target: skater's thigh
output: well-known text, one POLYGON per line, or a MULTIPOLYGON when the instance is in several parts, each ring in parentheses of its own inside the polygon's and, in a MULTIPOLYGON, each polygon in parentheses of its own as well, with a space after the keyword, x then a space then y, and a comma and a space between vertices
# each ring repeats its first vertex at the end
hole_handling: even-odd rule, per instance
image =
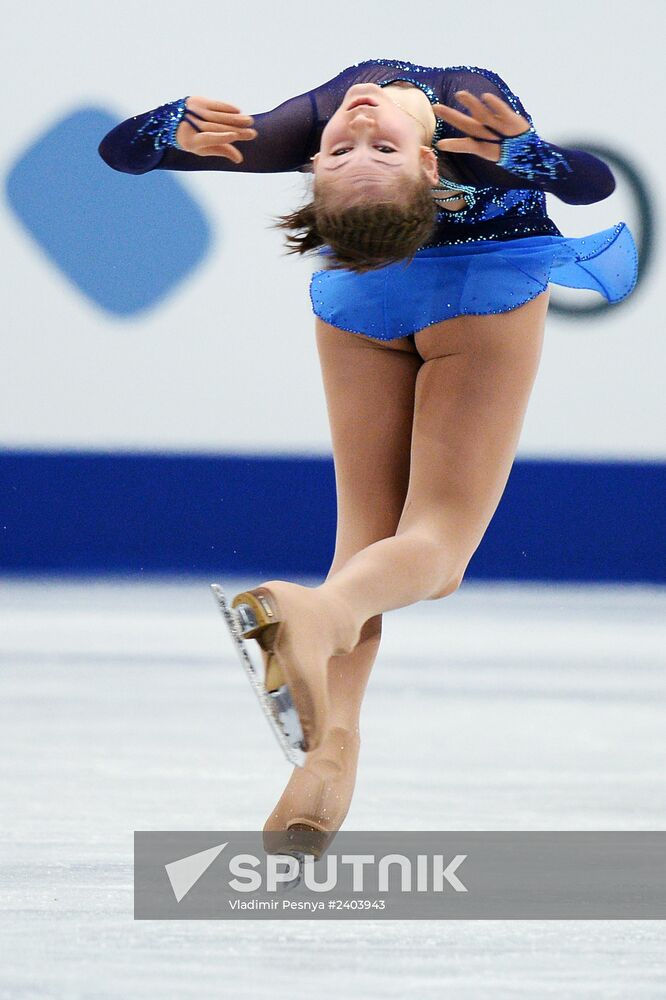
POLYGON ((335 558, 331 571, 335 571, 355 553, 373 542, 395 534, 404 504, 408 486, 411 438, 416 377, 422 362, 411 338, 383 342, 345 331, 324 322, 316 317, 316 336, 330 427, 335 467, 337 499, 337 528, 335 558))
POLYGON ((417 377, 409 489, 398 532, 417 528, 431 532, 452 552, 457 554, 457 563, 463 570, 481 539, 501 498, 515 455, 527 405, 540 360, 548 298, 548 290, 518 309, 496 315, 459 317, 418 332, 414 341, 424 361, 417 377))

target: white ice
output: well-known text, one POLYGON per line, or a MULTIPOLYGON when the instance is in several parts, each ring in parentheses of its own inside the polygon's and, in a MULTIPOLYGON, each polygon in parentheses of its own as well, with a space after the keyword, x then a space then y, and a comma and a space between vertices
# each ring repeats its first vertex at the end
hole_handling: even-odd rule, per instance
MULTIPOLYGON (((132 831, 259 829, 290 774, 234 655, 205 579, 181 582, 5 580, 0 582, 0 796, 3 817, 0 853, 0 998, 272 998, 510 998, 663 998, 666 994, 666 922, 652 921, 306 921, 142 922, 132 918, 132 831)), ((666 817, 666 590, 647 588, 495 586, 466 583, 455 596, 386 614, 382 646, 364 705, 360 777, 346 829, 525 830, 663 830, 666 817)), ((233 593, 260 580, 217 580, 233 593)))

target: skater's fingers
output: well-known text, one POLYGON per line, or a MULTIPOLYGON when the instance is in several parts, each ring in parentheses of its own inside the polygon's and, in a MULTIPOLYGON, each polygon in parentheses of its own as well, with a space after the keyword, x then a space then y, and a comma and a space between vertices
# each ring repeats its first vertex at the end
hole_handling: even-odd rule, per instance
POLYGON ((208 122, 198 118, 191 117, 191 112, 186 112, 183 121, 187 123, 195 132, 204 133, 216 133, 234 135, 245 138, 254 138, 257 133, 256 129, 249 127, 234 126, 228 123, 222 124, 214 122, 208 122))
POLYGON ((506 102, 493 93, 483 93, 482 98, 487 108, 492 114, 495 122, 494 126, 505 136, 513 136, 521 134, 530 128, 530 122, 506 102))
POLYGON ((230 145, 224 145, 207 148, 199 155, 212 156, 212 155, 221 156, 229 159, 236 163, 242 163, 244 158, 240 152, 230 145))
POLYGON ((213 110, 219 111, 238 112, 240 111, 239 107, 229 102, 225 102, 198 95, 191 95, 187 101, 189 107, 195 103, 213 110))
POLYGON ((479 122, 483 124, 493 124, 494 113, 489 110, 482 101, 468 91, 460 90, 455 95, 459 102, 465 106, 473 117, 479 122))
POLYGON ((254 118, 250 115, 243 114, 237 106, 218 101, 214 101, 206 98, 194 96, 187 99, 186 108, 209 122, 216 122, 220 124, 230 124, 238 126, 247 126, 253 124, 254 118))
POLYGON ((193 137, 191 144, 197 150, 203 147, 233 141, 248 141, 256 138, 256 132, 253 130, 245 130, 238 132, 231 130, 209 131, 199 133, 193 137))
MULTIPOLYGON (((249 141, 256 138, 257 132, 253 129, 242 129, 236 130, 219 126, 209 125, 205 131, 199 129, 185 118, 180 124, 176 132, 176 140, 181 148, 198 155, 210 155, 214 147, 224 146, 228 150, 232 148, 228 144, 232 142, 249 141)), ((239 159, 235 154, 231 157, 238 162, 242 162, 242 155, 239 159)))
POLYGON ((473 117, 443 105, 437 104, 433 106, 433 110, 437 117, 441 118, 453 126, 458 130, 463 132, 467 135, 476 138, 497 138, 496 133, 485 127, 482 122, 478 121, 473 117))
POLYGON ((472 153, 490 161, 497 162, 501 155, 499 142, 496 144, 479 141, 472 138, 451 139, 441 140, 436 143, 437 148, 443 152, 452 153, 472 153))

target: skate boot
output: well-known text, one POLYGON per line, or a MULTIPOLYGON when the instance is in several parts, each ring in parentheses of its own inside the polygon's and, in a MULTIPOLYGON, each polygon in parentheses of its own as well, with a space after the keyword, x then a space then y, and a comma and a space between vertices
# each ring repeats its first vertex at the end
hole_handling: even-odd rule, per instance
POLYGON ((318 859, 327 849, 343 823, 349 809, 355 784, 360 741, 358 730, 353 731, 340 727, 333 727, 325 735, 316 750, 308 754, 304 767, 295 769, 281 797, 264 826, 264 846, 268 853, 295 853, 312 854, 318 859))
POLYGON ((245 668, 270 724, 288 759, 299 767, 303 765, 303 753, 316 749, 328 716, 327 665, 331 655, 347 652, 357 643, 360 631, 350 620, 348 609, 338 601, 326 600, 313 589, 282 581, 273 581, 263 586, 237 594, 229 607, 220 586, 211 586, 235 642, 245 668), (262 651, 264 666, 263 678, 252 663, 245 640, 255 638, 262 651))

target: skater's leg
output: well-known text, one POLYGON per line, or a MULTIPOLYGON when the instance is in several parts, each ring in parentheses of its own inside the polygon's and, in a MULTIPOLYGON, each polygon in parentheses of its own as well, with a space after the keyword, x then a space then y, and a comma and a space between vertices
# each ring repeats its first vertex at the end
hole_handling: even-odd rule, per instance
MULTIPOLYGON (((334 558, 328 576, 335 574, 356 553, 376 541, 395 534, 408 490, 411 437, 416 376, 422 361, 408 337, 383 345, 336 328, 316 319, 317 342, 334 452, 337 502, 337 528, 334 558), (381 406, 381 421, 376 417, 381 406)), ((346 816, 354 786, 359 748, 359 716, 366 685, 378 651, 381 634, 381 614, 365 621, 359 641, 351 652, 330 658, 327 667, 329 714, 326 729, 317 748, 308 754, 304 768, 296 768, 266 823, 265 831, 283 830, 294 823, 335 832, 346 816)))
POLYGON ((469 561, 480 542, 503 493, 514 458, 523 420, 540 358, 548 296, 547 291, 517 309, 499 315, 458 317, 419 332, 414 339, 424 361, 417 378, 409 487, 406 502, 395 537, 383 539, 360 551, 318 589, 322 598, 341 600, 358 625, 376 614, 424 600, 442 597, 457 589, 469 561))
MULTIPOLYGON (((335 554, 327 578, 335 574, 358 552, 377 541, 394 535, 399 523, 408 489, 416 377, 423 362, 410 337, 383 343, 337 329, 316 318, 317 345, 328 412, 335 467, 337 510, 335 554)), ((329 660, 329 693, 332 724, 356 729, 365 687, 378 650, 381 632, 381 614, 365 622, 358 645, 352 652, 329 660)))

